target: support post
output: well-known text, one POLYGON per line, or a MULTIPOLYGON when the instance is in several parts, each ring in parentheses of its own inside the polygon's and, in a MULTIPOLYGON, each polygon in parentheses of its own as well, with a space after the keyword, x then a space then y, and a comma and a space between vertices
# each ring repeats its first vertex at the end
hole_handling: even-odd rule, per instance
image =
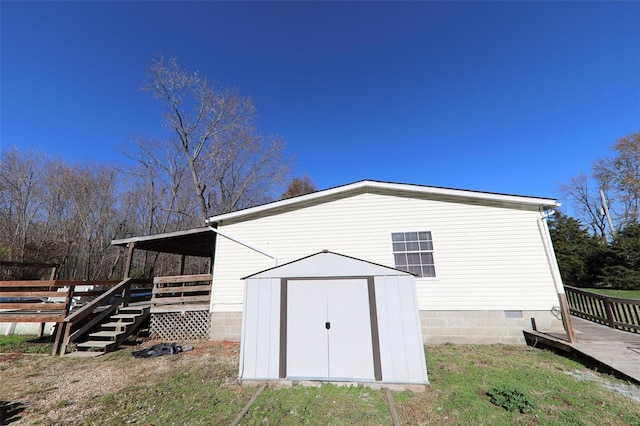
POLYGON ((616 327, 616 323, 614 314, 611 302, 608 297, 604 297, 604 304, 607 317, 608 322, 609 320, 609 325, 610 327, 615 329, 616 327))
POLYGON ((59 355, 64 355, 66 351, 66 347, 68 343, 69 329, 70 331, 71 324, 63 321, 56 323, 56 330, 54 343, 52 351, 52 356, 59 355))
POLYGON ((57 266, 53 266, 51 272, 50 276, 50 280, 52 281, 56 279, 57 271, 57 266))
POLYGON ((69 344, 71 329, 73 324, 65 322, 64 332, 62 338, 62 346, 60 347, 60 351, 59 355, 64 356, 66 352, 66 349, 69 344))
POLYGON ((128 253, 124 274, 124 279, 130 278, 130 271, 132 264, 132 260, 135 247, 135 242, 132 242, 128 244, 128 253))
POLYGON ((565 293, 559 293, 558 295, 560 303, 561 313, 563 324, 568 336, 569 343, 574 343, 577 341, 571 318, 571 316, 568 304, 565 293))

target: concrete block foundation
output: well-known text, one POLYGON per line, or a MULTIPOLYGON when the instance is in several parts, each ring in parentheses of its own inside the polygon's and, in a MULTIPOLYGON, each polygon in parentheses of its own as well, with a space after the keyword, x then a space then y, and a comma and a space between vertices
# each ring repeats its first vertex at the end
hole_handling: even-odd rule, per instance
POLYGON ((531 318, 534 318, 538 329, 553 332, 563 332, 562 321, 554 316, 550 311, 501 311, 420 311, 423 339, 425 344, 441 344, 445 343, 464 344, 525 344, 523 330, 532 328, 531 318))
MULTIPOLYGON (((464 344, 525 344, 523 330, 532 328, 531 318, 534 318, 538 329, 547 332, 564 332, 562 321, 554 316, 550 311, 501 311, 419 311, 424 344, 441 344, 445 343, 464 344)), ((242 324, 242 312, 213 312, 211 316, 211 325, 210 340, 221 340, 240 341, 242 324)))
POLYGON ((210 339, 218 341, 224 340, 233 341, 240 341, 242 325, 242 312, 215 312, 211 314, 211 320, 210 339))

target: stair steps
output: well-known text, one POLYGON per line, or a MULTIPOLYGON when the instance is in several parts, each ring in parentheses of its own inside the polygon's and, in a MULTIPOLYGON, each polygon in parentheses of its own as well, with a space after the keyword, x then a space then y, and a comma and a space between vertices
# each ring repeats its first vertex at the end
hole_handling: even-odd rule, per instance
POLYGON ((76 358, 85 358, 96 357, 104 354, 102 353, 104 352, 83 351, 74 351, 76 352, 71 352, 64 355, 65 357, 76 358))
MULTIPOLYGON (((103 350, 101 351, 105 352, 109 350, 111 346, 115 345, 115 341, 101 340, 90 340, 85 342, 79 343, 76 345, 78 349, 83 348, 89 351, 98 351, 103 350)), ((91 334, 90 337, 94 337, 91 334)))
POLYGON ((135 306, 131 307, 120 307, 115 314, 105 318, 105 322, 101 324, 99 330, 89 334, 87 341, 76 344, 77 350, 72 356, 96 356, 116 350, 128 336, 138 329, 141 324, 149 315, 150 308, 147 306, 135 306))

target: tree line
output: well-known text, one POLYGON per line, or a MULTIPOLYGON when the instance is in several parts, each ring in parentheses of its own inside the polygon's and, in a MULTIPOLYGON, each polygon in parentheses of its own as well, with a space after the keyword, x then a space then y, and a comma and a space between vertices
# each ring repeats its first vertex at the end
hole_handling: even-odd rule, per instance
MULTIPOLYGON (((160 125, 169 131, 165 137, 138 137, 123 152, 134 164, 126 168, 103 164, 73 164, 37 151, 21 151, 14 147, 0 153, 0 261, 56 263, 60 265, 58 277, 62 279, 119 279, 123 274, 124 253, 110 246, 111 240, 132 236, 153 234, 203 226, 207 217, 246 208, 279 198, 298 195, 317 190, 309 176, 289 180, 292 161, 285 151, 284 141, 276 135, 263 135, 256 127, 256 109, 251 98, 241 96, 237 89, 216 87, 203 75, 183 69, 175 58, 165 59, 159 55, 149 66, 142 88, 150 92, 165 109, 160 125)), ((136 274, 144 276, 172 269, 176 261, 169 256, 145 253, 135 259, 136 274)), ((0 272, 0 279, 26 279, 39 275, 35 270, 3 268, 0 272)), ((200 271, 208 266, 195 260, 190 264, 200 271)))
POLYGON ((563 280, 566 285, 581 287, 603 287, 623 289, 640 289, 640 131, 618 139, 611 148, 611 155, 596 161, 589 174, 582 173, 561 186, 561 192, 569 202, 575 213, 575 218, 558 211, 550 220, 549 226, 557 259, 563 280))

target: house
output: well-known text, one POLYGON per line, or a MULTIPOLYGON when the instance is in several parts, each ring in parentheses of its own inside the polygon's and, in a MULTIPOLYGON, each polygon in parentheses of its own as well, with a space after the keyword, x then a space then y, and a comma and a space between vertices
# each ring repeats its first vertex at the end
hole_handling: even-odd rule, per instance
POLYGON ((564 293, 544 216, 559 205, 553 199, 364 180, 350 184, 209 218, 207 222, 216 236, 213 258, 210 316, 210 338, 216 340, 240 340, 245 302, 245 277, 325 250, 414 274, 421 330, 425 343, 524 343, 522 330, 531 327, 532 318, 541 329, 563 331, 563 322, 553 314, 564 305, 564 293))

